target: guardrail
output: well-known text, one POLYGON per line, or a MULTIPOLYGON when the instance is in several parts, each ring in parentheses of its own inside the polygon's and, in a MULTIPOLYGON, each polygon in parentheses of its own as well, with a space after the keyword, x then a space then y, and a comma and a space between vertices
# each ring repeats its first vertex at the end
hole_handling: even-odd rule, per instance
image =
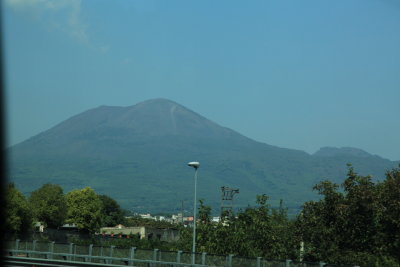
MULTIPOLYGON (((2 261, 8 266, 26 266, 33 267, 31 266, 40 267, 65 267, 69 266, 80 267, 93 267, 97 266, 112 267, 119 267, 122 265, 104 264, 100 263, 84 262, 71 261, 61 260, 43 259, 39 258, 31 258, 15 256, 5 256, 2 261)), ((148 266, 164 266, 168 263, 156 263, 151 261, 147 261, 148 266)), ((166 265, 169 266, 180 266, 175 264, 173 265, 166 265)))
MULTIPOLYGON (((148 267, 177 267, 181 266, 194 267, 325 267, 332 266, 322 262, 294 262, 290 260, 280 261, 276 261, 266 260, 260 257, 254 258, 248 258, 238 257, 232 254, 226 256, 203 253, 195 253, 195 264, 191 264, 192 253, 188 252, 178 251, 174 252, 168 251, 137 249, 135 247, 129 248, 121 248, 113 246, 107 247, 90 245, 88 246, 77 245, 72 243, 64 244, 63 243, 32 241, 23 241, 17 240, 5 243, 6 250, 5 251, 8 255, 5 259, 10 262, 10 266, 104 266, 125 266, 148 267), (31 263, 23 264, 24 260, 31 263), (16 265, 18 260, 22 265, 16 265)), ((340 266, 345 267, 345 265, 340 266)))

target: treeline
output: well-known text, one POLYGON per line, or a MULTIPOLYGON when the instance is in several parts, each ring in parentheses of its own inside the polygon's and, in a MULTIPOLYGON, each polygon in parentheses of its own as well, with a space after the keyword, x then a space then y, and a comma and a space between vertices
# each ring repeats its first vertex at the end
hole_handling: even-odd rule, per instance
POLYGON ((71 191, 66 194, 63 193, 63 189, 58 185, 50 184, 46 184, 31 193, 27 199, 13 184, 8 184, 6 190, 5 225, 5 229, 7 233, 19 235, 23 235, 28 233, 32 230, 34 222, 41 222, 47 227, 56 229, 66 223, 71 224, 75 224, 79 230, 92 234, 99 230, 103 226, 114 226, 119 223, 124 223, 125 219, 123 215, 123 211, 115 200, 105 195, 97 195, 94 190, 88 187, 71 191))
MULTIPOLYGON (((257 196, 257 206, 245 209, 215 225, 210 222, 210 207, 200 205, 199 212, 201 223, 199 223, 197 241, 198 251, 216 254, 233 254, 250 257, 262 256, 267 259, 285 259, 299 260, 311 262, 322 261, 332 264, 350 264, 364 266, 400 266, 400 169, 394 169, 386 173, 386 180, 374 184, 370 176, 359 176, 350 165, 345 182, 340 185, 327 181, 321 182, 313 187, 321 196, 320 201, 311 201, 304 204, 301 212, 295 219, 289 219, 285 208, 271 209, 267 203, 267 195, 257 196)), ((191 241, 191 233, 189 229, 182 231, 179 249, 190 250, 191 241)))
POLYGON ((305 203, 302 211, 296 221, 296 229, 304 242, 306 250, 304 256, 308 260, 316 260, 323 259, 328 262, 341 263, 357 263, 361 266, 368 266, 367 262, 372 266, 399 266, 400 260, 400 168, 387 171, 385 181, 374 183, 370 176, 359 176, 350 165, 347 177, 340 186, 329 181, 324 181, 313 187, 323 198, 317 202, 313 201, 305 203))
MULTIPOLYGON (((297 261, 323 261, 333 264, 350 264, 364 266, 400 266, 400 169, 397 168, 387 172, 384 180, 376 183, 368 176, 358 175, 350 165, 347 176, 341 185, 326 181, 321 182, 313 187, 321 196, 319 201, 305 202, 301 211, 296 218, 289 218, 282 202, 279 208, 270 208, 267 195, 257 196, 256 204, 234 214, 226 214, 219 223, 211 223, 211 208, 201 201, 198 210, 197 251, 212 254, 233 254, 245 257, 262 257, 273 260, 291 259, 297 261)), ((105 196, 99 196, 90 188, 72 191, 63 196, 61 187, 54 185, 46 185, 34 192, 27 200, 13 185, 9 185, 7 192, 7 224, 17 230, 32 222, 31 217, 53 226, 65 222, 74 223, 83 230, 93 233, 102 225, 114 225, 123 221, 126 226, 143 224, 140 218, 127 221, 123 220, 121 210, 115 201, 105 196)), ((148 248, 163 245, 159 249, 191 251, 192 242, 192 229, 180 226, 180 241, 171 243, 143 243, 148 248)), ((115 239, 115 245, 121 246, 140 245, 136 239, 115 239)))
POLYGON ((156 221, 149 219, 145 219, 138 216, 131 216, 127 219, 124 215, 130 212, 122 209, 116 201, 107 195, 99 195, 90 187, 74 190, 64 195, 62 187, 55 184, 46 184, 31 193, 29 197, 26 197, 11 183, 6 187, 5 229, 8 234, 20 236, 27 235, 33 230, 35 221, 43 224, 48 228, 56 229, 65 224, 74 224, 81 231, 85 233, 92 234, 98 232, 101 227, 113 227, 119 224, 126 226, 148 226, 158 228, 177 228, 177 226, 165 221, 156 221))

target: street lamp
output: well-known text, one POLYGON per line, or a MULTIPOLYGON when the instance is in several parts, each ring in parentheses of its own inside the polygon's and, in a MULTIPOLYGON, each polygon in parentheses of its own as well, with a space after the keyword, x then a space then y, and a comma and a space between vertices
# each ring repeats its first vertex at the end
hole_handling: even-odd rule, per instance
POLYGON ((194 202, 194 209, 193 224, 194 222, 193 229, 193 233, 192 252, 192 264, 195 264, 195 260, 196 244, 196 206, 197 198, 196 200, 197 188, 197 174, 200 163, 198 162, 189 162, 188 165, 189 166, 194 168, 195 170, 195 174, 194 179, 195 177, 194 202))

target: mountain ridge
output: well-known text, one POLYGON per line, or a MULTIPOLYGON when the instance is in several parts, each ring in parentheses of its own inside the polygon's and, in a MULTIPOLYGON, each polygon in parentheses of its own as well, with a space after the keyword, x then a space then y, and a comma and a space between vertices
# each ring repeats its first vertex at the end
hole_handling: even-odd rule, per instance
POLYGON ((382 158, 384 158, 377 155, 374 155, 363 150, 358 148, 352 147, 337 147, 325 146, 327 147, 322 147, 317 151, 313 154, 314 156, 325 157, 331 157, 343 155, 351 155, 361 157, 369 157, 374 156, 382 158))

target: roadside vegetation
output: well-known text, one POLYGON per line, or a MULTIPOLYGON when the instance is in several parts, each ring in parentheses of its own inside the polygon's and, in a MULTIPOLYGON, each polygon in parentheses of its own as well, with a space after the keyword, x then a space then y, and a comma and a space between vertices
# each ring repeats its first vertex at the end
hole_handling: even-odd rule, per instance
MULTIPOLYGON (((341 185, 327 181, 322 181, 313 187, 321 196, 321 200, 305 202, 301 211, 295 218, 289 218, 283 201, 279 208, 270 208, 267 195, 256 196, 256 204, 234 214, 226 214, 218 224, 211 221, 211 208, 201 199, 198 211, 199 217, 197 232, 197 251, 212 254, 233 254, 245 257, 263 257, 267 259, 291 259, 297 261, 323 261, 333 264, 357 264, 361 266, 400 266, 400 169, 396 168, 387 172, 384 181, 374 182, 370 176, 359 176, 349 164, 347 176, 341 185)), ((134 246, 145 249, 158 248, 164 250, 177 250, 190 251, 192 243, 192 228, 161 222, 157 222, 136 217, 127 219, 117 202, 108 196, 96 194, 94 190, 88 187, 72 191, 65 194, 59 185, 46 184, 32 193, 29 198, 25 198, 12 183, 6 187, 6 229, 13 234, 22 235, 31 229, 34 221, 44 222, 48 227, 56 227, 64 223, 74 223, 81 231, 91 234, 99 231, 101 226, 114 226, 120 223, 126 226, 149 226, 163 228, 176 228, 180 230, 180 241, 170 243, 158 241, 142 240, 135 236, 123 239, 108 240, 106 245, 116 245, 122 247, 134 246)), ((101 242, 93 239, 80 242, 101 242)))

